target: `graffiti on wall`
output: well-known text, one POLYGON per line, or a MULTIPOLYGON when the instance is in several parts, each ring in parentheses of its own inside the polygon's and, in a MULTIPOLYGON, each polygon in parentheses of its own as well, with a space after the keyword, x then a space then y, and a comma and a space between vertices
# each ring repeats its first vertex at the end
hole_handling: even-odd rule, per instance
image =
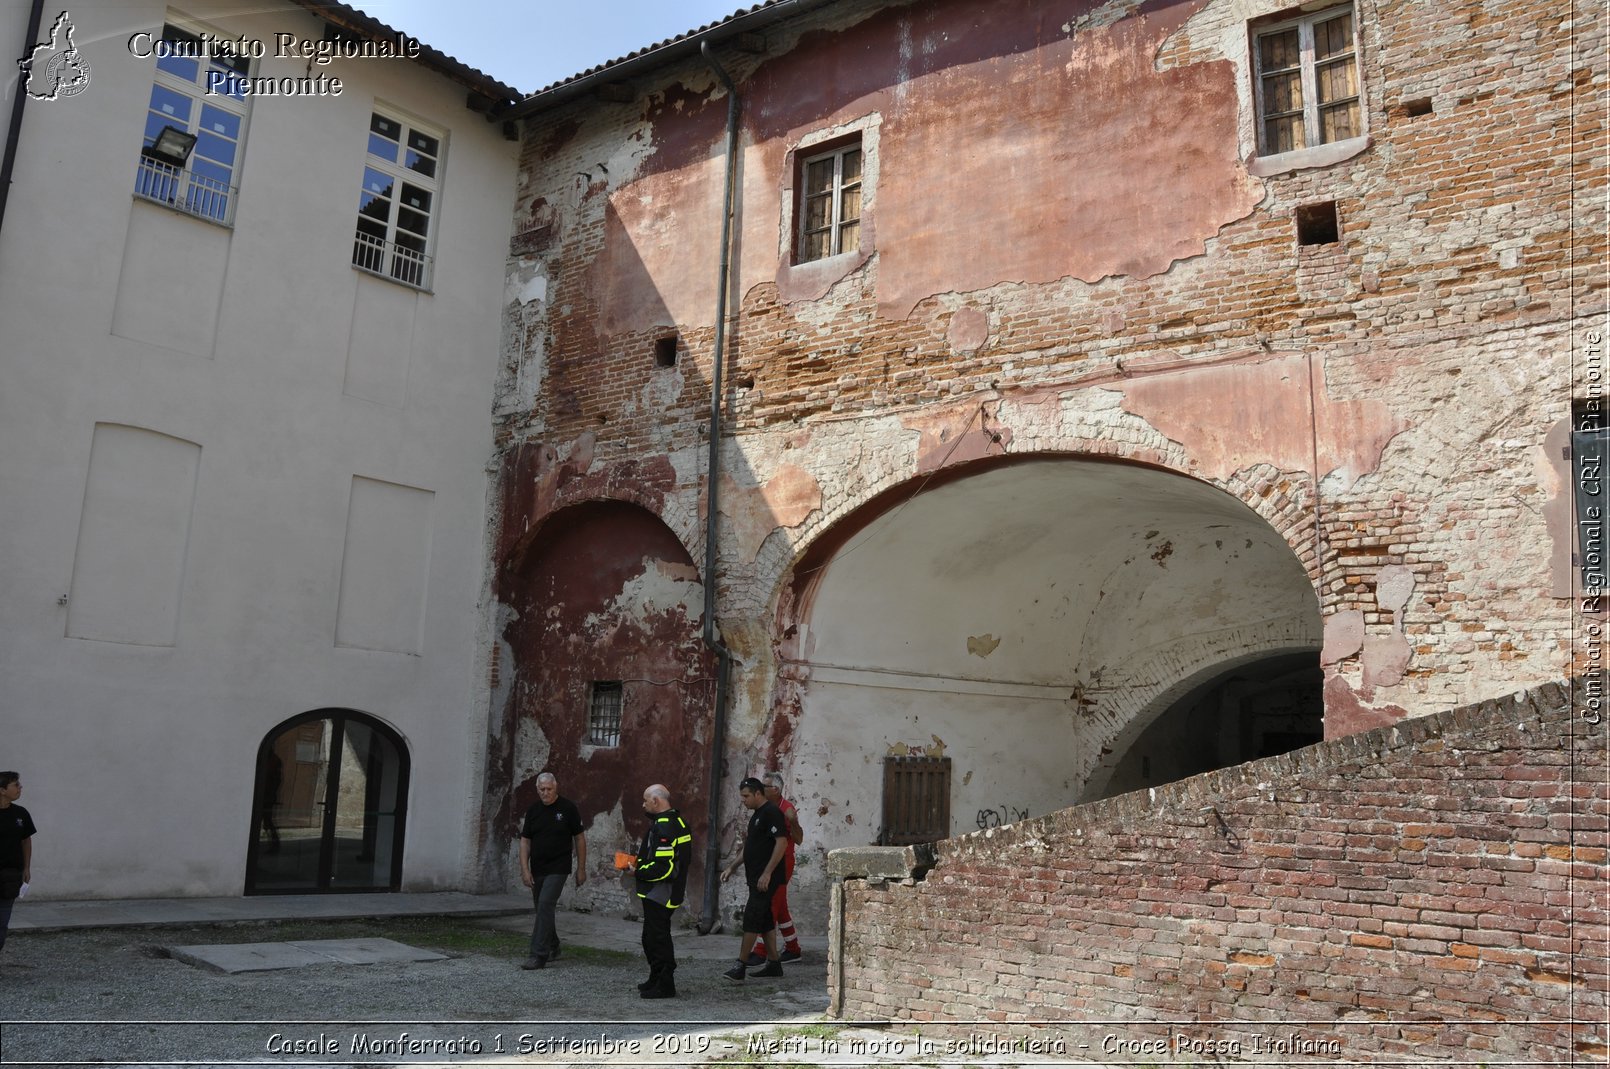
POLYGON ((1021 820, 1026 819, 1029 815, 1028 809, 1009 805, 1002 805, 995 808, 984 808, 977 811, 976 822, 978 829, 984 829, 998 827, 1021 820))

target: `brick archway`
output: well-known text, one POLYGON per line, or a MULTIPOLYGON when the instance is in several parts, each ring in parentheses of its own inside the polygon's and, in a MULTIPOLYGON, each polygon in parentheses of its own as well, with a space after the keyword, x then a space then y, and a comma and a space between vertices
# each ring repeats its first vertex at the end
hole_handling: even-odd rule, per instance
POLYGON ((1110 746, 1151 719, 1158 702, 1209 666, 1286 650, 1317 650, 1321 637, 1318 602, 1307 571, 1284 530, 1222 487, 1146 464, 1086 456, 1046 454, 953 466, 878 495, 818 538, 799 559, 778 604, 771 743, 786 759, 803 801, 817 807, 823 848, 865 844, 880 825, 882 761, 888 755, 944 755, 953 761, 951 834, 1054 809, 1079 800, 1110 746))

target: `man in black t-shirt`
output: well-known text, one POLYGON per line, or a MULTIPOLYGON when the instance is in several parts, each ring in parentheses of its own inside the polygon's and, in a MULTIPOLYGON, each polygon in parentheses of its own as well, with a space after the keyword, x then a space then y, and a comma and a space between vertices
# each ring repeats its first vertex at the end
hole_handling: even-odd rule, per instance
POLYGON ((572 848, 576 856, 575 883, 579 887, 586 881, 586 841, 579 811, 573 802, 559 796, 557 778, 546 771, 536 781, 539 800, 526 810, 520 834, 520 865, 523 884, 532 889, 536 915, 527 958, 520 967, 528 970, 544 968, 547 962, 560 956, 560 945, 555 926, 555 908, 566 878, 571 872, 572 848))
POLYGON ((20 774, 14 771, 0 772, 0 950, 4 947, 11 913, 20 888, 31 880, 31 838, 36 831, 29 812, 15 802, 21 795, 20 774))
POLYGON ((776 885, 786 881, 788 873, 782 864, 789 839, 789 824, 779 808, 767 800, 763 782, 751 777, 739 784, 742 804, 751 812, 743 848, 743 856, 748 895, 743 917, 743 934, 737 964, 723 974, 726 978, 741 983, 746 977, 747 962, 757 940, 763 937, 767 962, 753 974, 758 977, 777 977, 783 975, 771 909, 772 893, 776 885))

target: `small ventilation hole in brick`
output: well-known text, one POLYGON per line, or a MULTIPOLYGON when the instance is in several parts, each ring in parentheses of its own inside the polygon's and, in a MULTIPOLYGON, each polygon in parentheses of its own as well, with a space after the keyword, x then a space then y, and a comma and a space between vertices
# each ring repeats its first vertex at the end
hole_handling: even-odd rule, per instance
POLYGON ((1303 246, 1327 244, 1339 241, 1339 222, 1335 201, 1298 206, 1295 215, 1298 245, 1303 246))
POLYGON ((655 340, 655 363, 657 367, 664 368, 674 367, 677 363, 678 357, 678 339, 675 334, 655 340))

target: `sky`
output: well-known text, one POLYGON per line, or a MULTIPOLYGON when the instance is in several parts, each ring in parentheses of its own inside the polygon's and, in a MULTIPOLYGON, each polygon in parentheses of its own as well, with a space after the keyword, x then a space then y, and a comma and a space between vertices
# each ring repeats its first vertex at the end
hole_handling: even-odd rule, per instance
POLYGON ((592 67, 747 9, 760 0, 507 0, 347 0, 355 8, 527 94, 592 67))

